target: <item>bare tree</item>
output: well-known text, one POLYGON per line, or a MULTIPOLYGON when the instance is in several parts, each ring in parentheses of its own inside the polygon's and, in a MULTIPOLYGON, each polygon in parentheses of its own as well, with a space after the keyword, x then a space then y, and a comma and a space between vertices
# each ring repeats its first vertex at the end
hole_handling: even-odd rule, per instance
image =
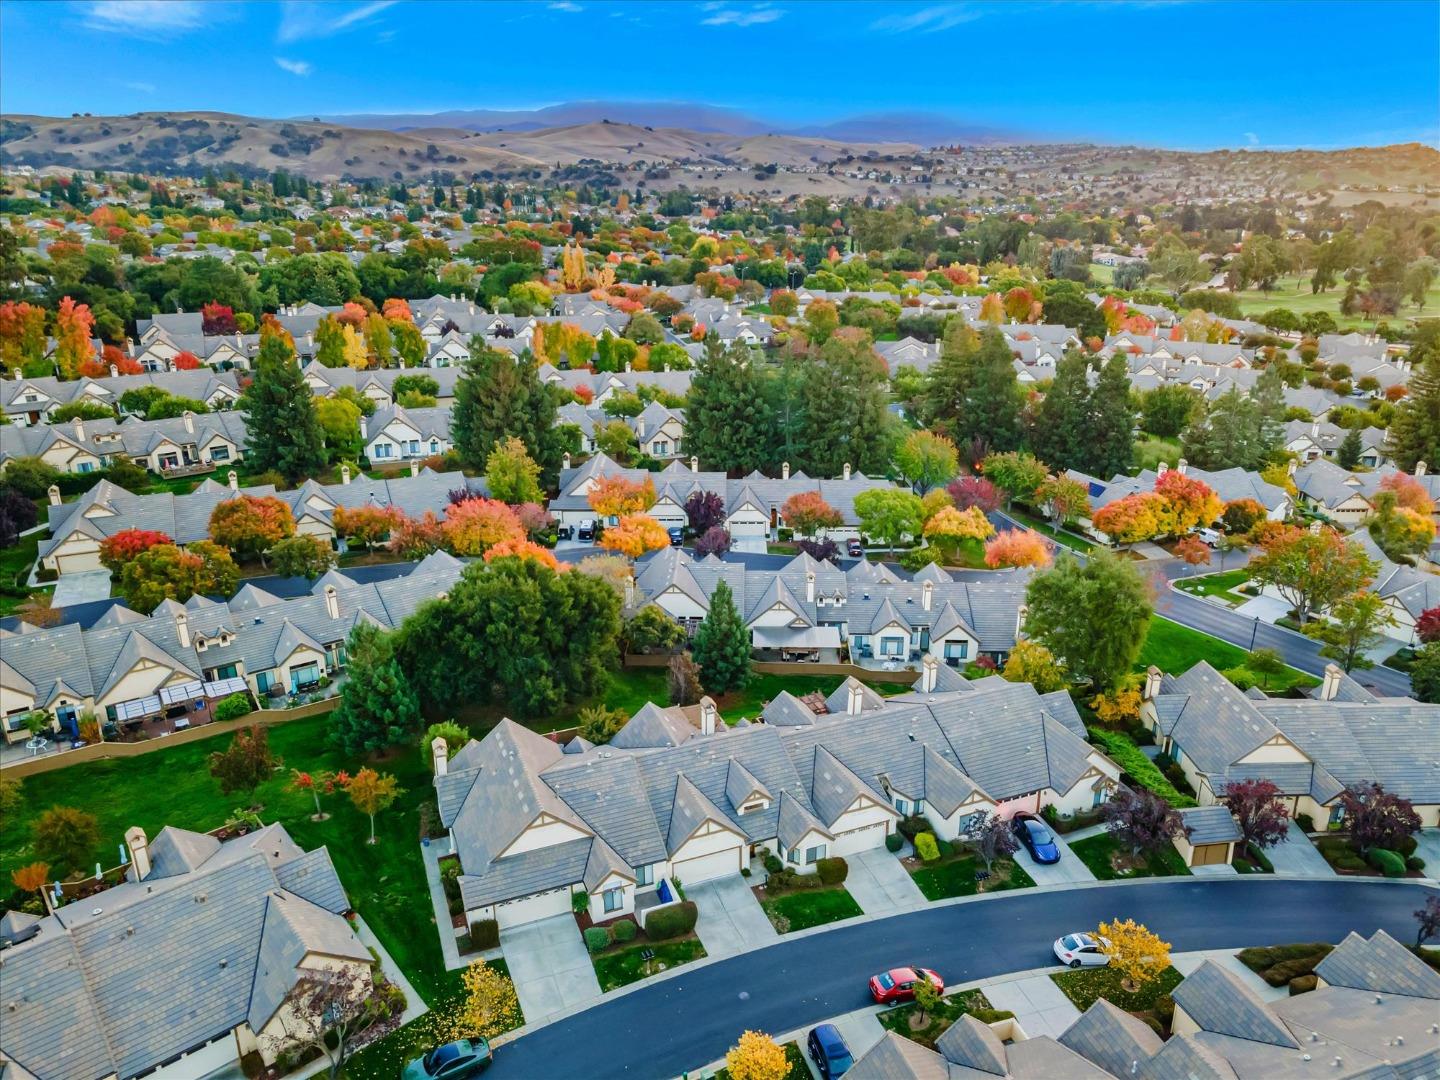
POLYGON ((991 870, 995 860, 1009 857, 1017 850, 1018 842, 1005 819, 995 814, 983 811, 972 816, 965 830, 965 838, 975 845, 977 853, 985 864, 987 871, 991 870))
POLYGON ((274 1053, 295 1046, 316 1048, 328 1059, 330 1080, 336 1080, 355 1047, 355 1037, 363 1031, 378 1039, 398 1025, 399 1016, 380 1016, 369 1003, 374 989, 370 969, 352 964, 334 969, 307 971, 289 992, 277 1014, 281 1022, 281 1034, 266 1037, 274 1053))
POLYGON ((1418 923, 1417 932, 1416 949, 1420 948, 1430 937, 1440 934, 1440 897, 1430 896, 1423 907, 1413 913, 1418 923))

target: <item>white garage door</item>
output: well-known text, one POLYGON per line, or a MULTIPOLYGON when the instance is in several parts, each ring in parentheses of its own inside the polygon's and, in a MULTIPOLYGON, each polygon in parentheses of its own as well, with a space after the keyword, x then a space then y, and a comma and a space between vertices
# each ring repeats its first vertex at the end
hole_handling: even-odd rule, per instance
POLYGON ((756 517, 752 517, 747 520, 743 518, 732 519, 728 526, 733 537, 765 537, 768 533, 768 520, 756 517))
POLYGON ((718 852, 674 863, 672 868, 673 874, 685 887, 728 875, 738 874, 740 867, 740 848, 732 848, 718 852))
POLYGON ((832 855, 845 856, 883 846, 885 837, 885 824, 881 822, 854 830, 837 834, 835 841, 830 847, 832 855))
POLYGON ((571 912, 570 892, 567 887, 501 904, 496 907, 496 921, 501 929, 571 912))

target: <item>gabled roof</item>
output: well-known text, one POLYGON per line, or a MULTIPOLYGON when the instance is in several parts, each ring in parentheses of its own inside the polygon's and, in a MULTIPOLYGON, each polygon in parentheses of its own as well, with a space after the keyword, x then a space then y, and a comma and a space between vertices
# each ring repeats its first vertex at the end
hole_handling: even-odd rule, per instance
POLYGON ((676 746, 699 733, 679 712, 658 705, 653 702, 648 702, 612 737, 610 745, 624 749, 636 749, 646 747, 676 746))
POLYGON ((1008 1071, 1005 1045, 991 1027, 967 1013, 963 1015, 947 1028, 936 1041, 936 1048, 949 1062, 998 1076, 1004 1076, 1008 1071))
POLYGON ((732 831, 736 831, 728 816, 712 801, 682 772, 677 778, 673 799, 670 823, 666 841, 668 851, 673 854, 707 821, 714 822, 732 831))
POLYGON ((1248 987, 1229 971, 1207 959, 1201 966, 1183 980, 1172 993, 1175 1003, 1204 1031, 1270 1045, 1298 1049, 1299 1043, 1285 1026, 1248 987))
POLYGON ((773 800, 772 794, 740 761, 731 758, 728 768, 725 787, 726 794, 737 815, 740 807, 748 800, 757 795, 767 800, 773 800))
POLYGON ((829 839, 834 839, 833 833, 797 798, 788 791, 781 794, 777 827, 777 837, 782 848, 787 849, 794 847, 809 833, 813 831, 829 839))
POLYGON ((150 870, 145 880, 177 876, 194 871, 200 867, 221 848, 220 840, 211 835, 165 826, 149 844, 150 870))
POLYGON ((782 690, 766 704, 761 714, 764 721, 768 724, 784 727, 791 726, 808 726, 816 723, 816 714, 790 692, 782 690))
POLYGON ((827 826, 832 825, 863 795, 881 801, 871 788, 824 746, 816 746, 814 753, 814 768, 810 798, 820 818, 827 826))
POLYGON ((1440 1000, 1440 974, 1383 930, 1377 930, 1369 942, 1353 931, 1315 967, 1315 973, 1330 986, 1347 987, 1372 992, 1440 1000))
POLYGON ((1133 1075, 1137 1065, 1146 1062, 1164 1045, 1159 1036, 1135 1016, 1118 1008, 1103 998, 1095 1001, 1057 1040, 1092 1063, 1117 1077, 1133 1075))

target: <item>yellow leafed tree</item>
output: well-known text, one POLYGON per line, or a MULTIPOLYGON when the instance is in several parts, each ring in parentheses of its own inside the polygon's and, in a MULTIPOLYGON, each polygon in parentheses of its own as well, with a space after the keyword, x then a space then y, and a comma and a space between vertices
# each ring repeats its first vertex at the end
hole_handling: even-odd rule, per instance
POLYGON ((511 980, 481 959, 465 969, 462 978, 465 993, 457 1008, 448 1014, 436 1017, 434 1034, 439 1042, 478 1037, 492 1039, 517 1026, 521 1019, 517 995, 511 980))
POLYGON ((342 329, 342 349, 346 364, 350 368, 357 370, 365 370, 369 365, 368 351, 361 335, 351 325, 344 325, 342 329))
POLYGON ((740 1037, 739 1042, 726 1054, 727 1069, 732 1080, 785 1080, 789 1073, 789 1065, 784 1051, 768 1034, 746 1030, 740 1037))
POLYGON ((584 252, 576 243, 570 243, 562 250, 561 279, 567 292, 579 292, 584 285, 586 274, 584 252))
POLYGON ((1122 985, 1127 992, 1134 992, 1143 985, 1160 976, 1169 966, 1170 945, 1145 926, 1130 919, 1101 922, 1096 932, 1098 936, 1108 942, 1102 949, 1109 958, 1109 966, 1119 971, 1123 977, 1122 985))

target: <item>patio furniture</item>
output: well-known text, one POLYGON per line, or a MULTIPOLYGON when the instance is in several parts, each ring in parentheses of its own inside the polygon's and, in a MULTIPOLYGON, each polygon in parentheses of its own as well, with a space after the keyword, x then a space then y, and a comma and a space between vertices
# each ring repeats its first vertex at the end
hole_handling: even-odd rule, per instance
POLYGON ((31 756, 37 756, 48 749, 48 740, 42 736, 36 735, 31 738, 25 745, 31 756))
POLYGON ((177 719, 176 719, 173 726, 176 731, 187 729, 191 726, 191 721, 186 717, 182 717, 177 719))

